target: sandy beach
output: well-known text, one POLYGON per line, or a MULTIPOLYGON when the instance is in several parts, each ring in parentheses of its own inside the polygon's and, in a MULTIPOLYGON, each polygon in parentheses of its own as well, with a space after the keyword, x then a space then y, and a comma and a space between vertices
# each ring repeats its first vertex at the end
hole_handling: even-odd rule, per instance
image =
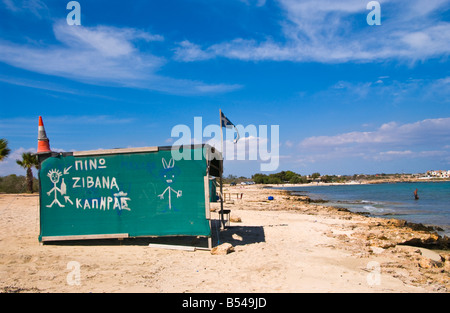
MULTIPOLYGON (((242 220, 223 230, 213 228, 214 244, 230 243, 235 250, 225 255, 212 255, 210 251, 203 250, 189 251, 154 248, 148 246, 150 239, 146 238, 118 240, 110 240, 41 245, 38 241, 39 225, 39 195, 0 195, 0 292, 149 292, 153 293, 178 292, 220 293, 235 292, 411 292, 437 292, 446 293, 450 291, 450 251, 442 249, 449 243, 434 233, 401 221, 368 217, 320 204, 309 203, 307 198, 288 194, 283 191, 253 186, 225 187, 224 193, 230 193, 231 200, 225 201, 225 208, 230 209, 232 218, 242 220), (74 264, 79 266, 79 280, 74 280, 74 264), (273 196, 275 200, 269 201, 267 196, 273 196)), ((211 204, 212 209, 217 209, 218 204, 211 204)), ((219 218, 215 211, 211 218, 219 218)))

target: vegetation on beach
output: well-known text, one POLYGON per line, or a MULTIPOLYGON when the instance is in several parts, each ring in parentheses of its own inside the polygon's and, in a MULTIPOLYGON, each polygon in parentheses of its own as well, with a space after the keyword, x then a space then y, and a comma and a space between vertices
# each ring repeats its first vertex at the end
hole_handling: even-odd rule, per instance
POLYGON ((10 153, 11 151, 8 147, 8 141, 6 139, 2 138, 0 138, 0 161, 4 160, 10 153))
MULTIPOLYGON (((27 179, 25 176, 18 176, 14 174, 8 176, 0 177, 0 193, 23 193, 28 192, 28 188, 27 179)), ((37 192, 39 189, 38 185, 39 185, 37 178, 33 178, 33 192, 37 192)))
MULTIPOLYGON (((25 169, 26 169, 26 177, 22 176, 18 176, 13 174, 5 177, 0 177, 0 193, 20 193, 27 192, 32 193, 38 190, 38 183, 37 179, 33 177, 32 169, 33 167, 37 168, 38 164, 37 157, 33 154, 28 152, 22 154, 22 160, 16 160, 17 164, 25 169)), ((11 151, 8 147, 8 141, 4 138, 0 138, 0 162, 7 158, 11 151)))
POLYGON ((258 173, 253 175, 252 178, 255 183, 260 184, 280 184, 288 182, 289 183, 307 183, 309 179, 305 176, 303 176, 292 171, 280 171, 282 172, 267 175, 265 174, 258 173))
MULTIPOLYGON (((289 170, 270 174, 256 173, 249 178, 241 176, 229 175, 224 178, 224 183, 238 183, 252 181, 258 184, 305 184, 313 182, 334 183, 362 182, 375 183, 410 181, 419 179, 420 174, 408 174, 402 173, 388 174, 384 173, 372 174, 335 175, 321 175, 320 173, 316 172, 309 175, 302 175, 289 170)), ((441 179, 433 179, 436 180, 443 180, 441 179)))
POLYGON ((32 170, 33 167, 37 169, 39 165, 38 161, 37 156, 29 152, 24 152, 26 153, 22 153, 22 160, 16 160, 17 164, 25 169, 26 169, 26 179, 27 191, 31 193, 33 193, 34 189, 33 188, 33 179, 34 181, 32 170))

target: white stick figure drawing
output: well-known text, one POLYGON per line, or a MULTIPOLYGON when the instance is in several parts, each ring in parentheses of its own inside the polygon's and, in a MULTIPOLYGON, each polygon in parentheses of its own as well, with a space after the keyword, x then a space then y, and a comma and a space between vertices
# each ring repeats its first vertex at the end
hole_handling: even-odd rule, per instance
MULTIPOLYGON (((164 158, 162 158, 163 169, 161 173, 166 181, 168 185, 168 187, 159 195, 157 196, 161 199, 164 199, 164 195, 168 190, 168 201, 169 199, 168 208, 170 210, 172 210, 171 195, 172 192, 176 194, 177 198, 178 198, 182 196, 182 190, 178 190, 173 189, 170 185, 174 182, 175 178, 174 164, 175 162, 173 158, 171 158, 168 164, 164 158)), ((178 211, 178 210, 174 208, 174 211, 178 211)))
POLYGON ((49 191, 48 190, 47 194, 49 197, 52 192, 54 192, 54 198, 53 202, 49 205, 47 205, 47 207, 51 207, 56 203, 61 207, 65 207, 64 205, 60 203, 57 197, 58 192, 62 195, 66 194, 66 185, 63 177, 60 188, 56 187, 59 182, 60 178, 62 174, 59 170, 53 169, 48 172, 47 176, 49 177, 52 182, 54 187, 49 191))

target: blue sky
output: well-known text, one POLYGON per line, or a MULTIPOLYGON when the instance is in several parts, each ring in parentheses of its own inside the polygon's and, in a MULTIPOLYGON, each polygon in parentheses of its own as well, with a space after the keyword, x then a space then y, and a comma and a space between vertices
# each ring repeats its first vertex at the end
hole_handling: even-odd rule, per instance
MULTIPOLYGON (((184 124, 193 127, 194 116, 202 116, 204 125, 219 123, 219 108, 236 124, 246 125, 279 125, 279 170, 291 170, 303 174, 316 172, 331 174, 422 172, 431 169, 450 169, 450 1, 437 0, 381 1, 381 25, 369 26, 366 21, 368 0, 335 1, 263 0, 118 1, 81 1, 81 25, 67 25, 67 1, 19 0, 0 0, 0 138, 6 138, 12 150, 11 157, 0 164, 0 175, 25 172, 14 164, 23 151, 36 151, 38 115, 42 115, 52 149, 59 151, 169 145, 177 139, 170 136, 174 125, 184 124)), ((260 171, 260 160, 225 161, 225 174, 249 176, 260 171)), ((243 135, 240 142, 263 141, 267 138, 243 135)))

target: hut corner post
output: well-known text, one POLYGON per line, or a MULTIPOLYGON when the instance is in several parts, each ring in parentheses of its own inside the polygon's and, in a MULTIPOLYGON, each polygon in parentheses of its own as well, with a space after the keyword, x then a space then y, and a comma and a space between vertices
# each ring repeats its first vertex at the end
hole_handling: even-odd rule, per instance
POLYGON ((205 203, 205 215, 206 217, 209 221, 209 226, 211 233, 209 237, 208 238, 208 249, 211 250, 212 248, 212 227, 211 223, 210 202, 210 195, 209 182, 210 178, 209 173, 210 167, 210 163, 211 162, 207 161, 207 170, 206 174, 204 178, 204 183, 205 203))
POLYGON ((224 151, 223 136, 222 117, 222 112, 220 108, 219 111, 219 116, 221 136, 221 144, 222 164, 222 168, 220 172, 219 182, 220 184, 220 207, 221 207, 220 211, 221 229, 225 229, 225 224, 223 210, 223 178, 222 180, 223 173, 223 169, 224 151))

